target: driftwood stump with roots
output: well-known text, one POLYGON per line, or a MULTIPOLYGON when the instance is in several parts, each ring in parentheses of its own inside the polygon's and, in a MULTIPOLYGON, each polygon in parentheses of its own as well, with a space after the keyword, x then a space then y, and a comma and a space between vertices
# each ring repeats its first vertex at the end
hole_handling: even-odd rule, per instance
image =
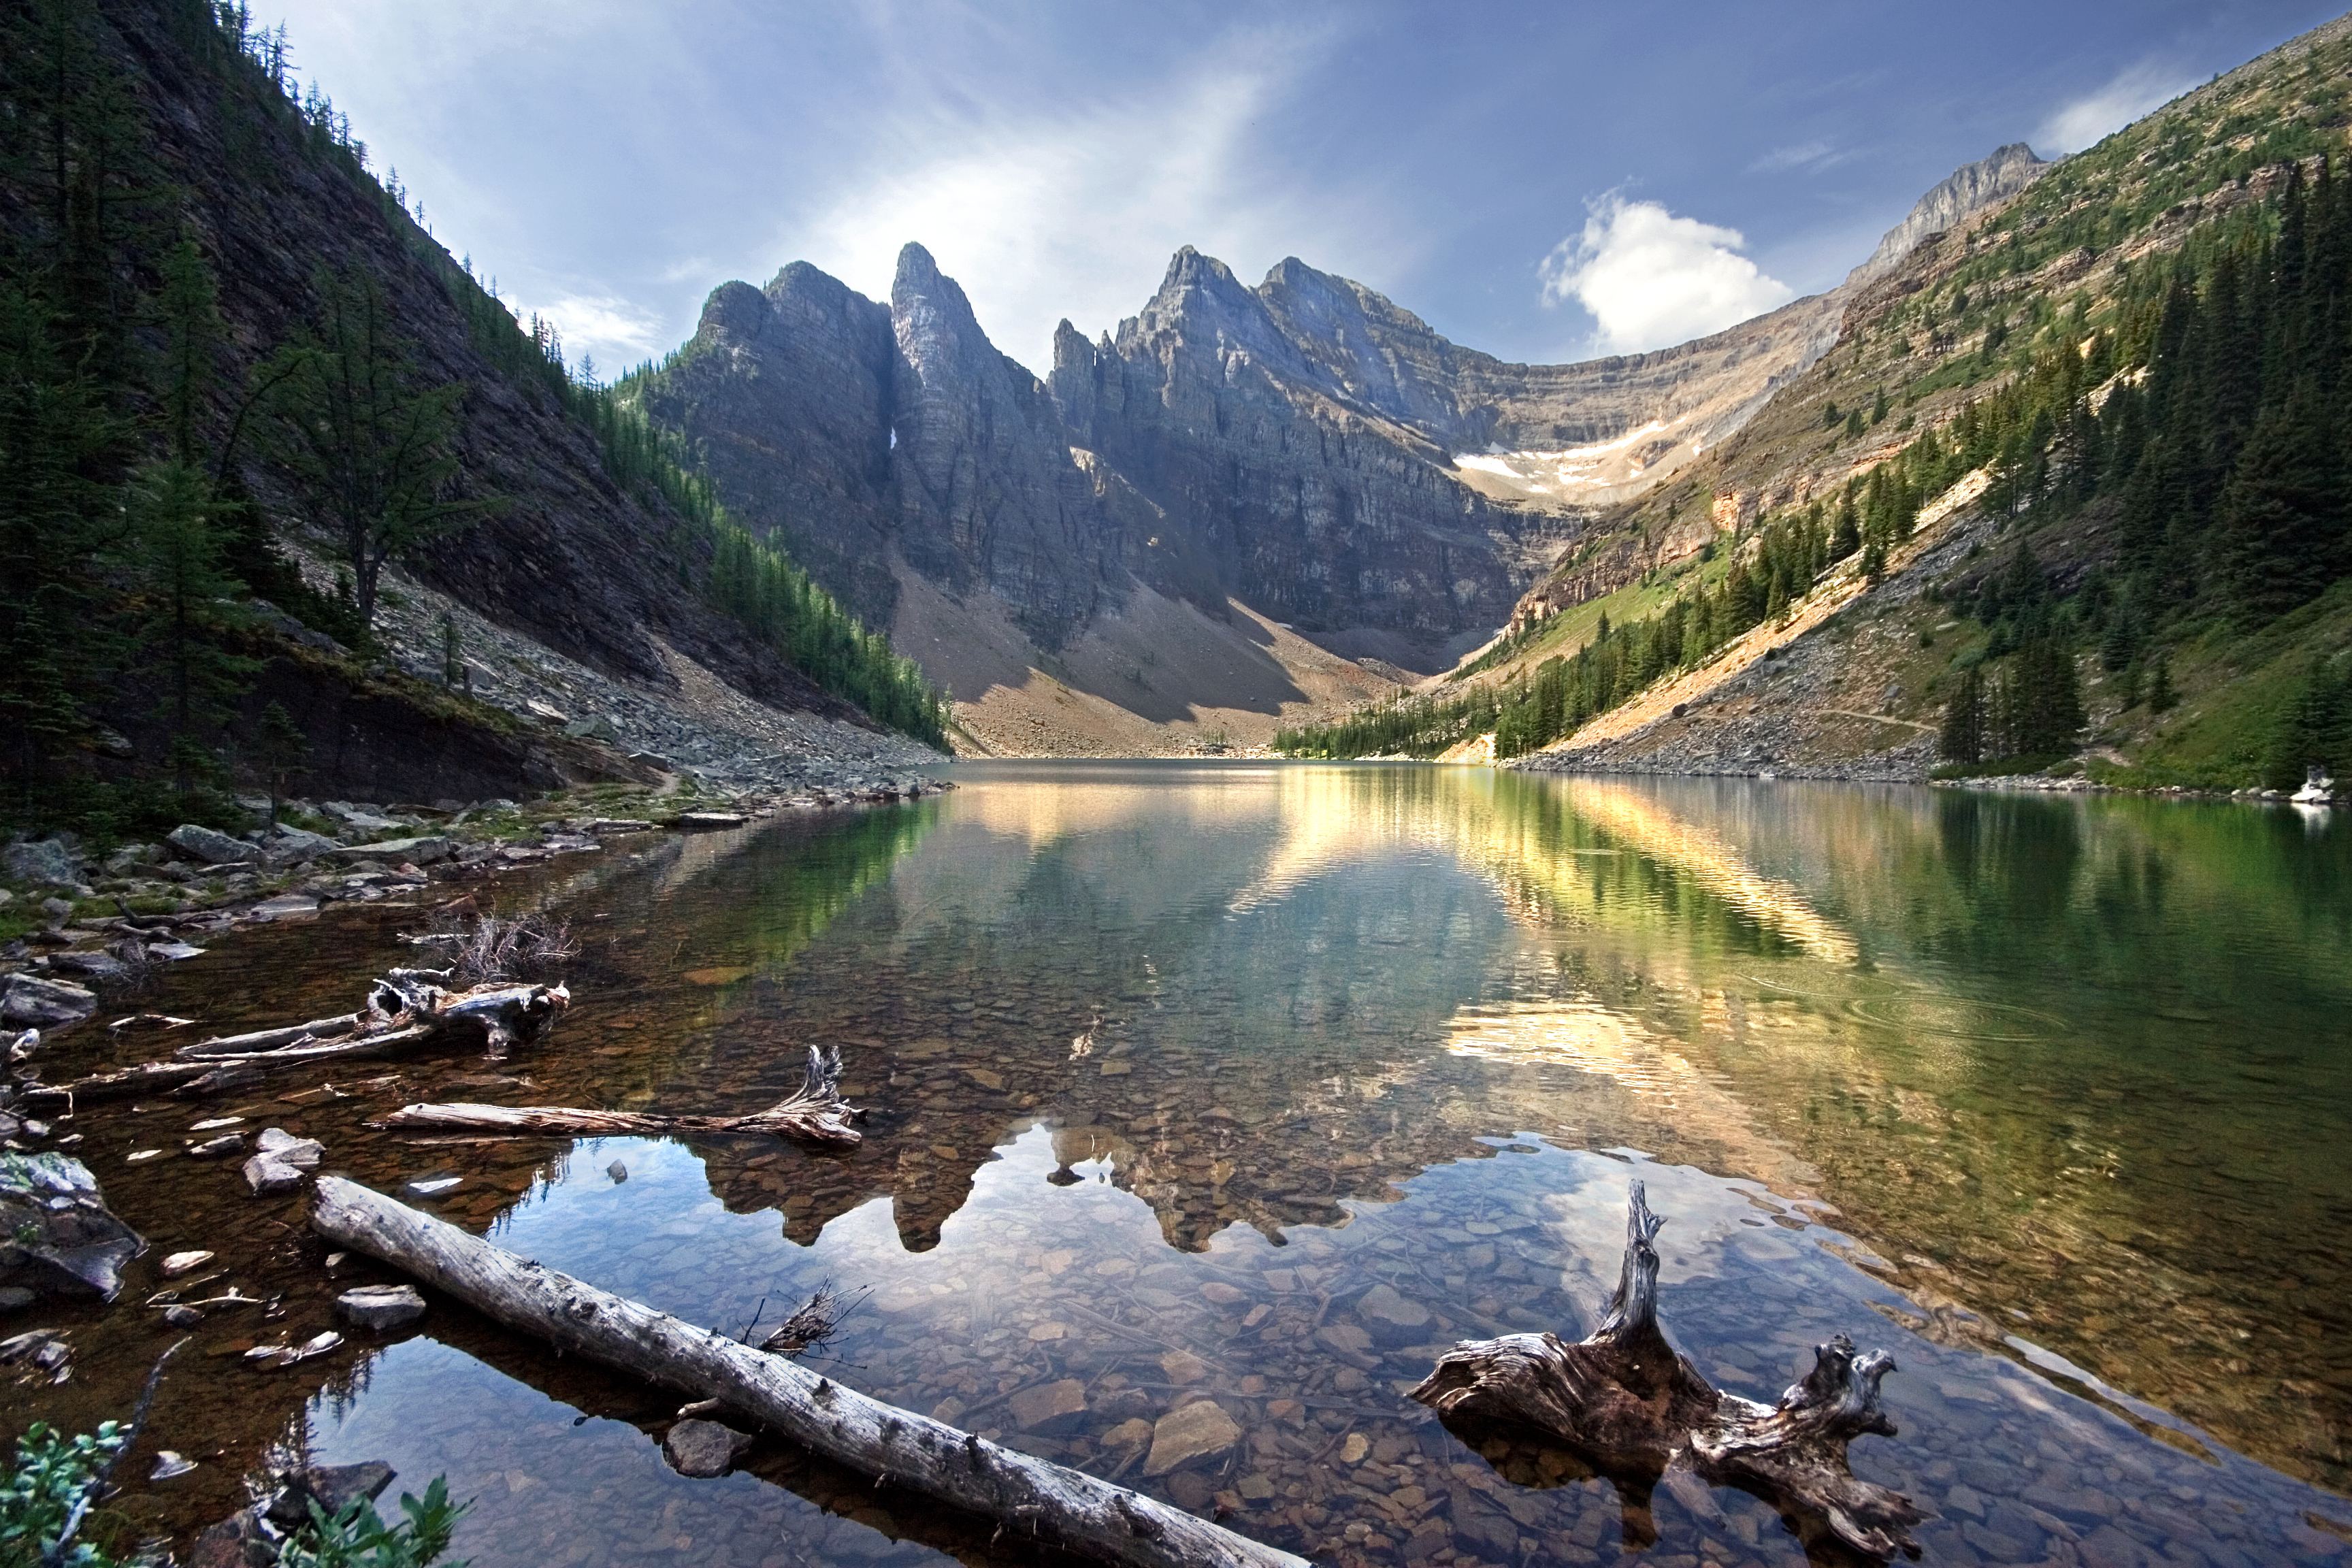
POLYGON ((1849 1440, 1870 1432, 1893 1436, 1897 1429, 1879 1403, 1879 1383, 1895 1365, 1883 1351, 1862 1353, 1842 1334, 1817 1347, 1815 1367, 1770 1407, 1717 1389, 1669 1343, 1656 1319, 1659 1256, 1652 1243, 1664 1221, 1648 1210, 1643 1182, 1631 1183, 1627 1238, 1620 1283, 1605 1321, 1587 1340, 1570 1345, 1549 1332, 1462 1343, 1444 1355, 1411 1395, 1451 1420, 1485 1421, 1533 1429, 1567 1446, 1637 1500, 1671 1469, 1686 1469, 1708 1483, 1738 1486, 1777 1507, 1810 1545, 1826 1535, 1871 1558, 1919 1553, 1908 1528, 1930 1517, 1906 1496, 1853 1477, 1845 1453, 1849 1440))
POLYGON ((362 1005, 353 1013, 197 1042, 176 1049, 173 1058, 56 1085, 28 1084, 23 1092, 75 1103, 163 1091, 191 1098, 243 1089, 268 1074, 325 1062, 379 1058, 428 1051, 478 1048, 492 1059, 504 1059, 514 1047, 543 1045, 571 1001, 564 985, 489 984, 452 990, 449 971, 394 969, 373 983, 362 1005))

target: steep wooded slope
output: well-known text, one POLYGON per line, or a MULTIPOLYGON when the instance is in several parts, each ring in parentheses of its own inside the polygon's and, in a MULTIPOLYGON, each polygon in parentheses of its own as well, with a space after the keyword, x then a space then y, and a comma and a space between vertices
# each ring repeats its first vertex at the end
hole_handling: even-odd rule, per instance
MULTIPOLYGON (((523 330, 368 171, 364 147, 323 99, 290 97, 279 43, 197 0, 61 0, 10 11, 5 89, 15 140, 0 167, 0 227, 7 238, 12 375, 82 398, 90 439, 79 500, 24 531, 25 563, 79 593, 78 616, 134 619, 153 564, 101 542, 86 559, 65 513, 143 492, 166 459, 203 472, 221 494, 188 513, 215 533, 257 522, 212 595, 260 587, 289 600, 276 611, 204 612, 205 636, 263 659, 257 693, 159 729, 141 637, 94 638, 44 720, 55 742, 12 753, 12 765, 46 774, 84 764, 119 771, 124 759, 73 751, 99 718, 128 732, 134 752, 187 742, 211 752, 250 755, 259 698, 275 696, 311 722, 315 787, 408 795, 497 792, 501 758, 528 754, 535 727, 446 693, 394 726, 406 740, 352 747, 345 729, 376 727, 400 693, 305 635, 278 611, 334 620, 331 600, 307 595, 267 541, 277 532, 320 574, 333 545, 299 525, 310 508, 285 461, 259 367, 318 321, 330 296, 379 306, 408 385, 460 388, 455 429, 435 446, 438 499, 491 502, 478 525, 406 556, 415 581, 519 636, 509 662, 539 649, 722 730, 724 705, 700 700, 714 689, 810 721, 798 731, 818 752, 874 730, 865 714, 781 658, 768 639, 710 605, 723 520, 695 505, 684 475, 596 428, 594 391, 572 383, 550 338, 523 330), (487 775, 434 781, 397 763, 418 732, 497 734, 470 749, 487 775), (119 342, 104 375, 77 370, 58 353, 119 342), (110 302, 76 313, 93 287, 110 302), (173 308, 205 330, 184 333, 173 308), (157 368, 184 348, 185 366, 157 368)), ((6 454, 14 495, 30 495, 46 447, 13 426, 6 454)), ((386 645, 381 652, 441 672, 441 650, 386 645)), ((27 635, 40 606, 10 595, 10 637, 27 635)), ((554 780, 518 774, 508 788, 554 780)))
POLYGON ((1857 772, 1922 777, 1942 744, 1946 763, 2007 769, 2053 763, 2123 782, 2281 786, 2315 763, 2346 767, 2343 649, 2352 643, 2340 433, 2333 395, 2344 347, 2341 173, 2352 80, 2352 19, 2338 19, 2178 100, 2056 169, 2013 200, 1921 244, 1856 298, 1834 349, 1717 450, 1657 492, 1624 508, 1522 605, 1517 635, 1475 679, 1503 684, 1501 725, 1549 669, 1564 689, 1604 658, 1623 666, 1599 710, 1556 699, 1558 765, 1689 771, 1857 772), (1750 595, 1730 624, 1664 647, 1664 611, 1683 619, 1750 595), (1593 640, 1611 608, 1635 632, 1604 651, 1593 640), (1841 551, 1824 550, 1850 507, 1858 526, 1841 551))

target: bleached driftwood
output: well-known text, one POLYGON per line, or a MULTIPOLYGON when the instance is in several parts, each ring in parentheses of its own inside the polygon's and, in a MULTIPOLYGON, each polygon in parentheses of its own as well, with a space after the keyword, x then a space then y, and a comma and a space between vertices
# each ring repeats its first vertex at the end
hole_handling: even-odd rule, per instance
POLYGON ((854 1469, 1001 1522, 1004 1529, 1100 1562, 1159 1568, 1307 1568, 1303 1560, 1092 1476, 1004 1448, 974 1435, 867 1397, 800 1365, 519 1258, 460 1229, 344 1179, 320 1177, 312 1226, 333 1244, 376 1258, 512 1328, 601 1363, 746 1414, 784 1437, 854 1469))
POLYGON ((363 1007, 352 1014, 194 1043, 179 1048, 171 1061, 148 1063, 63 1084, 25 1086, 24 1093, 81 1102, 167 1090, 193 1098, 249 1085, 264 1074, 326 1061, 384 1057, 412 1050, 478 1046, 498 1059, 515 1045, 542 1041, 570 1001, 563 986, 496 985, 451 992, 440 985, 446 973, 396 969, 373 984, 363 1007))
POLYGON ((404 1129, 425 1128, 512 1133, 661 1135, 676 1133, 758 1133, 825 1144, 856 1145, 863 1137, 848 1123, 856 1110, 838 1095, 839 1053, 812 1047, 804 1085, 793 1095, 761 1111, 737 1117, 682 1116, 555 1107, 505 1107, 482 1104, 412 1104, 394 1111, 378 1125, 404 1129))
POLYGON ((1570 1345, 1549 1332, 1462 1343, 1444 1354, 1411 1396, 1448 1417, 1481 1419, 1529 1427, 1559 1440, 1602 1471, 1654 1481, 1671 1468, 1686 1468, 1709 1483, 1736 1485, 1756 1492, 1795 1519, 1874 1557, 1919 1553, 1907 1530, 1930 1516, 1902 1494, 1853 1477, 1845 1451, 1850 1439, 1870 1432, 1894 1436, 1897 1429, 1879 1404, 1879 1383, 1895 1365, 1882 1351, 1860 1354, 1842 1333, 1816 1349, 1816 1365, 1771 1407, 1716 1389, 1665 1338, 1655 1315, 1659 1258, 1652 1242, 1664 1221, 1647 1208, 1643 1182, 1631 1183, 1627 1241, 1618 1289, 1605 1321, 1587 1340, 1570 1345))

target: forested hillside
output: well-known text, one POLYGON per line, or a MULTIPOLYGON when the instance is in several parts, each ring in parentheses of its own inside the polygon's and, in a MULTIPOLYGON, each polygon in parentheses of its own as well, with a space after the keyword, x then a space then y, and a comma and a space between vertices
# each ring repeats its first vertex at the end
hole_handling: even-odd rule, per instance
POLYGON ((0 779, 8 819, 116 832, 224 813, 223 790, 314 740, 287 715, 324 685, 404 710, 415 723, 499 733, 514 720, 391 670, 375 642, 383 571, 398 562, 473 607, 606 673, 652 689, 674 680, 658 649, 681 650, 755 699, 783 708, 850 714, 843 698, 904 732, 937 742, 940 706, 921 676, 782 558, 734 527, 685 454, 567 365, 546 324, 520 322, 469 266, 449 258, 325 96, 292 87, 284 31, 257 29, 245 8, 192 0, 29 0, 0 14, 0 779))
POLYGON ((2336 23, 2070 159, 1980 225, 1935 238, 1850 310, 1838 347, 1688 479, 1625 510, 1619 528, 1663 538, 1684 510, 1711 505, 1723 531, 1694 556, 1652 560, 1644 579, 1612 595, 1640 616, 1574 616, 1560 594, 1532 594, 1513 636, 1473 667, 1517 666, 1502 688, 1407 705, 1341 728, 1285 737, 1298 752, 1436 753, 1490 721, 1503 756, 1552 745, 1663 679, 1707 668, 1732 637, 1788 620, 1810 598, 1861 593, 1830 630, 1891 615, 1913 634, 1895 717, 1935 723, 1948 767, 2015 771, 2090 750, 2092 769, 2127 781, 2290 785, 2311 765, 2349 771, 2344 651, 2352 622, 2352 531, 2340 387, 2352 326, 2352 198, 2343 160, 2351 47, 2336 23), (1923 508, 1949 493, 1954 526, 1983 525, 1957 563, 1911 539, 1923 508), (1908 548, 1917 572, 1884 594, 1891 553, 1908 548))

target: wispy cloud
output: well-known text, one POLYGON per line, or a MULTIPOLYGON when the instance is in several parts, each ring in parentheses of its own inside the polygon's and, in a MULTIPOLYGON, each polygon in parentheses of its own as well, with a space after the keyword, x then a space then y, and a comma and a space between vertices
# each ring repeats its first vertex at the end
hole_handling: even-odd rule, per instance
POLYGON ((1836 149, 1831 142, 1816 140, 1774 149, 1766 153, 1748 166, 1751 173, 1775 174, 1804 169, 1817 172, 1847 161, 1853 154, 1836 149))
POLYGON ((664 325, 658 315, 627 300, 614 296, 566 293, 547 303, 512 302, 524 320, 535 312, 553 323, 560 334, 566 359, 576 367, 590 356, 601 362, 600 374, 608 376, 656 354, 664 344, 664 325))
POLYGON ((1795 292, 1739 253, 1747 244, 1740 231, 1673 215, 1662 203, 1627 200, 1614 192, 1591 204, 1582 233, 1565 239, 1546 257, 1539 268, 1545 304, 1577 300, 1596 319, 1595 347, 1604 353, 1633 353, 1669 345, 1727 327, 1790 301, 1795 292))
POLYGON ((2145 60, 2124 69, 2104 86, 2059 108, 2032 139, 2039 151, 2051 153, 2070 153, 2090 146, 2196 85, 2175 69, 2154 60, 2145 60))

